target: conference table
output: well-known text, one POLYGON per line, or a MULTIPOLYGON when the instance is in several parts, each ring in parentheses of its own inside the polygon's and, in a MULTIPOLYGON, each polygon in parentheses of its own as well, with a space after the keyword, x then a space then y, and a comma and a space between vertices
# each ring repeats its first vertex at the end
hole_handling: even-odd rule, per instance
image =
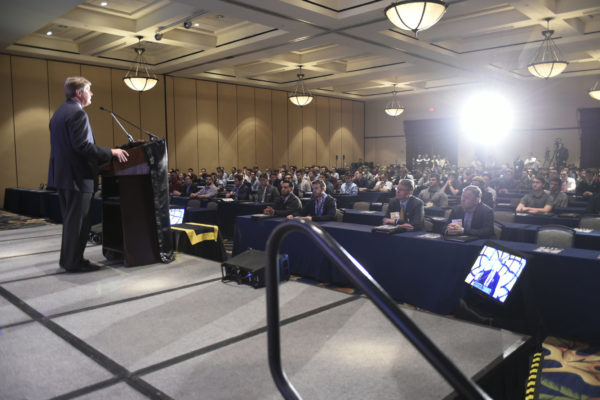
MULTIPOLYGON (((454 311, 460 299, 465 295, 466 287, 463 282, 484 241, 480 240, 464 243, 445 241, 435 234, 422 232, 409 232, 392 235, 371 233, 371 226, 336 222, 324 222, 319 225, 344 247, 397 302, 404 302, 440 314, 448 314, 454 311)), ((559 254, 550 254, 537 251, 539 245, 498 240, 504 246, 534 255, 528 267, 533 297, 539 302, 540 314, 550 333, 584 339, 591 337, 600 339, 600 319, 596 315, 600 305, 600 299, 597 295, 597 285, 600 280, 600 250, 564 249, 559 254)), ((289 254, 291 273, 315 280, 342 285, 350 285, 348 279, 330 263, 306 236, 296 232, 286 235, 279 252, 289 254)), ((254 220, 248 216, 241 216, 236 219, 233 256, 251 248, 264 251, 268 236, 277 225, 285 220, 281 218, 254 220)))

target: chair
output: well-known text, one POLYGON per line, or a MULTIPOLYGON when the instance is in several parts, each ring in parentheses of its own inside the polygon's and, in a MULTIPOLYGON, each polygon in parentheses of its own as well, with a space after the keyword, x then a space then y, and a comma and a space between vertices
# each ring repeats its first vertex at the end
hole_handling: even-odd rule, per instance
POLYGON ((368 202, 363 201, 359 201, 354 203, 353 208, 354 209, 358 210, 367 211, 370 209, 370 203, 368 202))
POLYGON ((342 210, 338 209, 336 209, 336 221, 339 222, 343 222, 344 214, 344 212, 342 210))
POLYGON ((424 220, 424 230, 427 232, 433 232, 434 224, 430 217, 425 217, 424 220))
POLYGON ((216 210, 218 206, 218 203, 214 201, 210 201, 206 204, 206 208, 210 210, 216 210))
POLYGON ((582 216, 580 222, 579 227, 587 229, 600 230, 600 216, 582 216))
POLYGON ((382 210, 384 214, 387 213, 388 207, 389 207, 389 203, 384 203, 382 206, 382 210))
POLYGON ((450 216, 452 212, 452 208, 445 208, 444 211, 444 218, 448 219, 450 216))
POLYGON ((514 222, 515 218, 515 214, 514 212, 502 211, 495 211, 494 214, 494 219, 495 221, 506 222, 514 222))
POLYGON ((197 199, 189 199, 186 206, 189 208, 200 208, 201 206, 201 201, 197 199))
POLYGON ((503 230, 505 227, 501 222, 495 221, 494 222, 494 230, 495 238, 497 239, 501 239, 503 230))
POLYGON ((537 227, 536 244, 553 247, 570 248, 574 246, 575 232, 572 228, 560 225, 546 225, 537 227))

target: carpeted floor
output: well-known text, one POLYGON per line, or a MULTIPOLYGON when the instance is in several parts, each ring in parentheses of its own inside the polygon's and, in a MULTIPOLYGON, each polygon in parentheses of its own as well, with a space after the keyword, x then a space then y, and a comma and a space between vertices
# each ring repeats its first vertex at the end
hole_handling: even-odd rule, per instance
POLYGON ((23 228, 37 227, 47 225, 52 225, 52 223, 44 219, 34 218, 12 213, 4 210, 0 210, 0 230, 20 229, 23 228))

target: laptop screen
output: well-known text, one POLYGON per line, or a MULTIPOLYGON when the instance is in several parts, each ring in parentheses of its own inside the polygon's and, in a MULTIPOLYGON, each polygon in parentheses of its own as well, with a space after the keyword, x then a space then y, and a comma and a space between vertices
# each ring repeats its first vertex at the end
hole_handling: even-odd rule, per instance
POLYGON ((467 284, 500 302, 504 303, 527 263, 527 257, 523 254, 488 242, 483 247, 471 268, 469 273, 465 280, 467 284))
POLYGON ((183 223, 184 216, 185 212, 185 208, 171 208, 169 209, 170 217, 170 225, 174 225, 183 223))

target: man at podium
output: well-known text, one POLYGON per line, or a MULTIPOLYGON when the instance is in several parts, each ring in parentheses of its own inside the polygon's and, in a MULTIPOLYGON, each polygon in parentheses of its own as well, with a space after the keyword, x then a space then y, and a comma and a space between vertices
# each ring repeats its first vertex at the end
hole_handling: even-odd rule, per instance
POLYGON ((90 88, 91 82, 82 77, 67 77, 64 86, 66 100, 55 112, 50 122, 51 148, 48 179, 48 186, 57 188, 63 223, 62 239, 59 266, 70 272, 85 272, 99 269, 82 257, 89 234, 90 224, 89 214, 94 193, 98 184, 98 165, 115 157, 121 162, 127 161, 128 153, 124 150, 116 148, 110 149, 96 145, 87 114, 83 109, 91 104, 92 92, 90 88))

